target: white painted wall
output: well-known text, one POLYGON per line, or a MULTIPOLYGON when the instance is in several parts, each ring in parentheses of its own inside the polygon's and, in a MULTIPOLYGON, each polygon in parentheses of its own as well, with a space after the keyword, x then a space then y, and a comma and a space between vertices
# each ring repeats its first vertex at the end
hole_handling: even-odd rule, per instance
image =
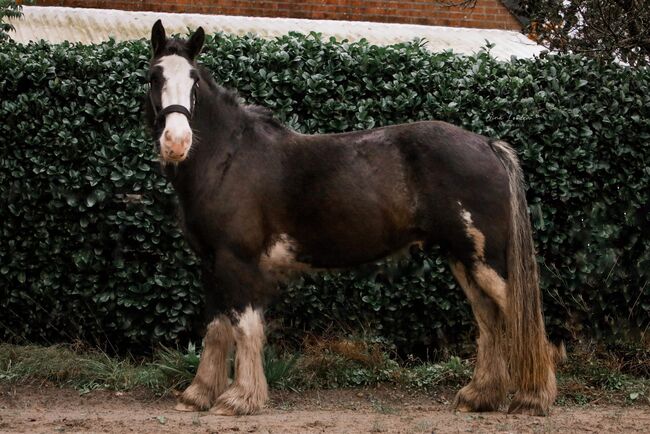
POLYGON ((209 33, 219 31, 240 35, 252 33, 268 39, 292 31, 297 31, 302 33, 319 32, 326 38, 333 36, 339 40, 346 39, 354 41, 364 38, 374 44, 383 45, 423 38, 427 40, 427 48, 433 51, 451 50, 461 54, 472 54, 485 46, 487 40, 496 45, 490 52, 499 59, 509 60, 511 56, 527 58, 538 54, 544 49, 519 32, 502 30, 457 28, 449 27, 361 22, 275 18, 148 12, 133 12, 117 10, 24 6, 24 19, 12 21, 17 30, 9 35, 15 40, 21 42, 44 39, 54 43, 65 41, 91 43, 97 43, 112 37, 118 40, 149 38, 151 27, 157 19, 161 18, 168 33, 186 33, 188 28, 193 29, 201 25, 209 33))

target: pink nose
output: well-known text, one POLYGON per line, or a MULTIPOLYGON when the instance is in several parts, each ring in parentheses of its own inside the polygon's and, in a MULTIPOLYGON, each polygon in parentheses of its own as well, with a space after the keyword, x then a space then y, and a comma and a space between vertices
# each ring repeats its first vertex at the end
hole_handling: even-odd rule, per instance
POLYGON ((175 135, 169 129, 164 131, 161 150, 163 158, 170 160, 180 160, 185 157, 191 144, 191 134, 189 131, 179 135, 175 135))

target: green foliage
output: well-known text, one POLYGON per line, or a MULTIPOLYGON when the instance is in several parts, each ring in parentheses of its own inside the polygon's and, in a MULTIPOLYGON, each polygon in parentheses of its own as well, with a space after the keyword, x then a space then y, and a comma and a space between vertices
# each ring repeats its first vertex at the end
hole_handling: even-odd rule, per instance
POLYGON ((15 31, 15 27, 5 20, 9 18, 14 19, 23 17, 22 9, 22 5, 17 4, 15 0, 0 0, 0 42, 8 40, 10 38, 8 32, 15 31))
MULTIPOLYGON (((199 365, 200 355, 194 344, 189 343, 186 350, 182 351, 173 348, 163 347, 156 352, 154 361, 150 366, 154 367, 160 371, 169 389, 183 389, 189 385, 196 374, 199 365)), ((294 388, 293 384, 300 382, 301 378, 297 375, 296 364, 298 360, 298 355, 284 354, 280 357, 273 346, 265 346, 263 360, 265 374, 269 387, 276 389, 290 389, 294 388)))
POLYGON ((196 264, 176 226, 172 190, 159 174, 156 157, 141 125, 141 100, 144 89, 144 69, 148 60, 148 49, 143 42, 97 46, 33 44, 29 46, 6 44, 1 49, 2 78, 0 82, 1 105, 0 146, 4 156, 0 173, 2 182, 3 222, 0 258, 0 285, 4 335, 47 341, 73 340, 78 337, 99 342, 113 341, 117 346, 145 344, 164 338, 173 340, 189 333, 200 309, 201 299, 196 264))
POLYGON ((608 345, 586 341, 578 343, 569 350, 567 361, 559 368, 558 385, 560 392, 559 403, 569 403, 573 402, 583 405, 590 402, 614 400, 632 402, 636 400, 640 402, 646 402, 650 385, 648 349, 636 343, 631 345, 623 345, 619 343, 613 343, 608 345))
POLYGON ((144 387, 160 393, 169 389, 167 377, 164 372, 152 364, 137 363, 130 358, 113 358, 100 351, 58 345, 43 347, 34 345, 20 346, 5 344, 0 344, 0 380, 19 383, 42 383, 46 381, 59 385, 64 385, 76 388, 82 394, 97 389, 128 390, 138 387, 144 387))
POLYGON ((352 338, 336 338, 334 339, 318 339, 312 342, 307 341, 302 354, 297 363, 298 368, 294 383, 296 388, 335 388, 368 386, 395 380, 399 377, 400 368, 397 362, 389 357, 381 343, 366 339, 352 338))
MULTIPOLYGON (((547 321, 553 334, 618 335, 650 326, 649 158, 650 154, 650 71, 600 63, 577 56, 556 56, 500 63, 484 52, 471 57, 429 52, 416 43, 379 47, 365 43, 322 41, 315 35, 290 34, 273 40, 219 35, 210 39, 200 59, 223 85, 238 89, 247 102, 269 106, 279 119, 301 132, 337 132, 425 119, 442 119, 479 133, 509 141, 521 155, 529 187, 528 194, 540 263, 547 321)), ((155 342, 176 344, 198 336, 202 298, 197 264, 177 228, 173 190, 160 174, 151 140, 142 127, 141 108, 149 50, 146 41, 109 42, 98 45, 0 44, 0 191, 2 228, 0 236, 0 338, 5 340, 70 341, 78 338, 144 352, 155 342)), ((453 282, 443 255, 435 253, 367 269, 305 277, 285 289, 267 317, 283 324, 283 336, 298 336, 304 332, 363 325, 408 352, 468 339, 473 321, 461 290, 453 282)))
POLYGON ((461 386, 469 382, 472 376, 472 366, 466 361, 454 356, 445 362, 437 363, 426 363, 412 367, 403 373, 402 383, 413 389, 431 391, 436 388, 444 385, 451 386, 461 386))
MULTIPOLYGON (((278 354, 272 346, 265 347, 264 367, 269 386, 276 390, 295 390, 365 387, 386 384, 412 391, 433 392, 460 388, 470 380, 474 363, 454 356, 442 358, 440 363, 422 363, 414 359, 405 366, 390 358, 384 347, 373 342, 343 339, 332 341, 318 341, 316 346, 302 348, 302 352, 278 354)), ((83 394, 98 389, 125 391, 144 388, 160 396, 188 387, 198 368, 199 354, 191 343, 185 350, 162 348, 151 358, 137 361, 130 358, 112 357, 101 351, 86 347, 58 345, 44 347, 33 345, 20 346, 0 343, 0 384, 41 384, 46 381, 53 385, 73 387, 83 394)), ((627 373, 626 360, 620 358, 617 350, 599 345, 597 349, 590 343, 572 348, 567 364, 561 367, 558 376, 559 395, 558 404, 577 403, 583 405, 591 402, 606 403, 646 403, 650 394, 650 377, 627 373)), ((370 400, 377 411, 390 413, 391 409, 370 396, 370 400)), ((629 348, 642 357, 643 350, 629 348)))
POLYGON ((287 354, 280 356, 272 346, 266 346, 264 349, 264 356, 263 361, 265 377, 270 388, 282 390, 287 389, 294 389, 292 384, 297 382, 298 374, 297 368, 298 356, 294 354, 293 355, 287 354))
POLYGON ((195 345, 190 342, 187 346, 187 350, 184 352, 163 346, 157 353, 153 365, 159 368, 164 374, 169 384, 174 388, 183 388, 189 385, 196 374, 198 367, 200 358, 200 354, 196 349, 195 345))

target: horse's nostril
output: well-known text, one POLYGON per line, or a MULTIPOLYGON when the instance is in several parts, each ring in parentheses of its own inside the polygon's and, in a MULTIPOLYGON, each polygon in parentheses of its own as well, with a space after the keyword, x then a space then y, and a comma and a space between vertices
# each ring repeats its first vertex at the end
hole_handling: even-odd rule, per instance
POLYGON ((172 140, 172 136, 170 131, 168 130, 166 130, 164 134, 164 136, 165 140, 170 141, 172 140))
POLYGON ((163 151, 163 155, 165 159, 172 160, 179 160, 184 157, 185 152, 181 149, 168 148, 163 151))

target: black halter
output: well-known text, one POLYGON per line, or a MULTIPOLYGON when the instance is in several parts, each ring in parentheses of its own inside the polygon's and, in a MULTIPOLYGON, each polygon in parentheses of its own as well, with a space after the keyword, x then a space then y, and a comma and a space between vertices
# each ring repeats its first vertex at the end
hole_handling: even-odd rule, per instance
POLYGON ((192 113, 185 106, 181 105, 170 105, 160 110, 156 115, 156 120, 159 121, 164 120, 165 116, 171 113, 180 113, 186 116, 189 121, 192 117, 192 113))

